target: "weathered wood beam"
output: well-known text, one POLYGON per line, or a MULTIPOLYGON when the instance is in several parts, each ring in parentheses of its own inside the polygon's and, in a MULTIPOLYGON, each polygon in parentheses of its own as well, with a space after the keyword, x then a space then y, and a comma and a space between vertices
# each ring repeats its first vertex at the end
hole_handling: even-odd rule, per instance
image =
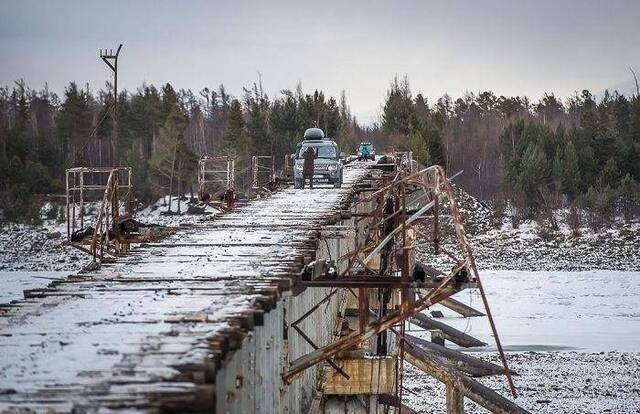
POLYGON ((465 396, 488 410, 495 414, 529 414, 529 412, 496 392, 457 370, 442 364, 440 360, 415 347, 405 347, 405 360, 439 381, 456 388, 465 396))
POLYGON ((410 318, 410 322, 426 330, 441 330, 445 339, 463 347, 475 347, 486 346, 487 344, 473 337, 443 323, 430 318, 423 314, 419 313, 410 318))
POLYGON ((440 302, 441 305, 465 317, 477 317, 486 316, 485 314, 463 303, 452 298, 448 298, 440 302))
MULTIPOLYGON (((402 280, 401 278, 388 276, 349 276, 339 277, 332 279, 322 277, 310 280, 304 280, 300 281, 301 285, 307 287, 331 287, 356 288, 360 287, 371 288, 397 288, 412 287, 422 289, 433 289, 438 287, 443 281, 427 280, 423 282, 402 280)), ((459 289, 464 289, 476 286, 472 284, 462 284, 459 289)))
POLYGON ((320 231, 320 239, 352 239, 356 237, 356 230, 353 228, 336 228, 332 229, 324 229, 320 231))
POLYGON ((480 359, 455 350, 450 349, 414 336, 404 334, 405 340, 408 346, 416 347, 429 354, 437 358, 441 358, 445 364, 474 377, 478 377, 496 375, 500 375, 504 373, 504 368, 500 366, 480 359))

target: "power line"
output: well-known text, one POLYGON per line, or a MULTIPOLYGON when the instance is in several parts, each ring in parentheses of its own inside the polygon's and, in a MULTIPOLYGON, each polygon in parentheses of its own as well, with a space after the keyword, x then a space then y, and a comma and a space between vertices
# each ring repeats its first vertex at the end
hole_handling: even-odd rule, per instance
POLYGON ((117 90, 118 72, 118 57, 123 45, 120 43, 114 55, 113 49, 100 49, 99 56, 112 71, 114 74, 113 111, 112 140, 111 144, 112 148, 112 161, 113 165, 119 165, 118 148, 118 117, 117 104, 118 94, 117 90))

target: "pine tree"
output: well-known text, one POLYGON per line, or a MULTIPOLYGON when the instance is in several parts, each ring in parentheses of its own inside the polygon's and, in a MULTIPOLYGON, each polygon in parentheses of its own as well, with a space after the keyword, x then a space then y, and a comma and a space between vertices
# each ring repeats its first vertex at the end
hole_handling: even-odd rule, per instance
POLYGON ((13 89, 11 98, 13 106, 15 109, 15 120, 12 126, 8 131, 7 150, 9 160, 14 156, 18 156, 23 161, 35 158, 33 154, 36 148, 30 140, 28 135, 28 124, 30 117, 29 103, 27 95, 28 89, 25 84, 24 80, 21 79, 15 83, 17 87, 13 89))
POLYGON ((430 163, 441 166, 447 169, 447 157, 443 134, 442 134, 441 130, 435 127, 426 127, 424 133, 426 138, 427 146, 427 150, 430 156, 430 163))
POLYGON ((629 221, 634 216, 640 212, 640 185, 627 173, 621 181, 618 190, 620 201, 620 209, 625 221, 629 221))
POLYGON ((140 151, 140 146, 134 146, 128 151, 126 165, 132 168, 132 175, 133 187, 137 198, 147 202, 152 200, 152 188, 148 185, 149 181, 149 162, 143 156, 140 151))
POLYGON ((431 161, 430 156, 426 142, 422 135, 418 130, 412 134, 410 142, 410 148, 413 153, 413 157, 420 165, 427 166, 431 165, 431 161))
POLYGON ((387 92, 386 100, 383 108, 382 121, 382 126, 385 132, 389 134, 400 134, 405 136, 409 136, 415 117, 415 111, 407 77, 400 82, 396 76, 391 84, 390 88, 387 92))
POLYGON ((245 130, 245 126, 242 109, 240 102, 234 99, 231 103, 228 118, 228 124, 222 141, 221 152, 226 155, 246 160, 252 154, 252 146, 245 130))
POLYGON ((185 141, 184 134, 179 134, 176 146, 175 169, 175 174, 177 182, 178 205, 177 212, 181 214, 181 199, 184 192, 183 183, 188 184, 192 182, 196 169, 198 161, 198 157, 191 150, 185 141))
POLYGON ((618 187, 621 175, 617 165, 613 158, 609 158, 606 163, 602 171, 599 181, 600 186, 607 186, 613 188, 618 187))
POLYGON ((636 96, 630 103, 629 129, 629 140, 632 144, 636 145, 640 145, 640 96, 636 96))
POLYGON ((617 135, 625 140, 629 139, 628 138, 629 132, 630 110, 629 100, 623 95, 617 95, 614 105, 614 109, 615 125, 617 135))
POLYGON ((548 124, 560 119, 564 112, 564 108, 561 102, 557 99, 553 93, 549 94, 545 93, 536 106, 535 104, 535 109, 536 113, 540 116, 543 124, 548 124))
POLYGON ((76 84, 72 82, 65 90, 65 99, 59 112, 57 118, 58 135, 63 147, 63 153, 67 155, 67 166, 79 166, 85 163, 85 157, 84 150, 91 137, 91 133, 93 129, 92 120, 92 111, 90 105, 90 97, 86 92, 78 88, 76 84))
POLYGON ((547 184, 550 170, 548 162, 541 148, 536 143, 531 142, 528 146, 522 158, 521 171, 519 177, 519 183, 520 187, 527 197, 528 204, 532 206, 537 206, 539 201, 538 190, 541 185, 547 184))
POLYGON ((556 148, 552 169, 552 174, 553 180, 557 188, 559 189, 562 187, 562 183, 564 174, 564 170, 565 166, 562 157, 562 149, 559 144, 556 148))
POLYGON ((564 165, 562 179, 562 184, 563 190, 572 200, 578 193, 581 181, 581 177, 577 154, 572 141, 569 141, 565 147, 564 156, 564 165))
POLYGON ((430 109, 428 105, 427 100, 420 92, 416 96, 414 105, 415 109, 416 118, 417 120, 418 126, 422 127, 429 122, 430 113, 430 109))
POLYGON ((268 99, 264 94, 261 87, 259 87, 255 83, 252 91, 245 90, 245 103, 247 107, 248 116, 247 129, 247 135, 253 149, 254 148, 258 155, 272 155, 274 150, 268 123, 268 114, 269 106, 268 99))

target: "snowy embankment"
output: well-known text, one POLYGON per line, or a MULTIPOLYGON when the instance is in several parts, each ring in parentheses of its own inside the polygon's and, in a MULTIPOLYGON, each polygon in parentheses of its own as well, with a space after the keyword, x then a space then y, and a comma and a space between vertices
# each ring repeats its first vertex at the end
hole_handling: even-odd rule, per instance
POLYGON ((0 230, 0 271, 68 271, 79 270, 86 261, 88 256, 79 251, 67 246, 63 246, 63 242, 66 238, 66 225, 59 225, 54 220, 43 224, 35 226, 17 225, 13 224, 4 226, 0 230))
MULTIPOLYGON (((518 393, 517 403, 532 413, 541 414, 600 414, 604 413, 621 414, 640 412, 640 357, 638 353, 608 352, 534 352, 508 353, 509 366, 520 375, 513 377, 518 393)), ((409 390, 402 394, 408 405, 420 413, 446 414, 445 398, 429 398, 429 396, 443 396, 445 392, 444 386, 409 364, 405 364, 404 386, 409 390)), ((505 396, 512 398, 503 376, 480 378, 481 382, 505 396)), ((488 413, 484 409, 465 398, 465 413, 472 414, 488 413)), ((474 355, 500 365, 496 353, 474 355)))
MULTIPOLYGON (((502 269, 532 271, 549 270, 575 271, 594 270, 611 270, 640 271, 640 223, 639 219, 629 222, 618 219, 607 228, 595 231, 587 227, 578 228, 578 236, 574 235, 566 223, 566 211, 555 212, 559 227, 556 231, 548 229, 541 229, 538 223, 532 220, 523 221, 515 229, 508 218, 504 218, 500 225, 496 225, 495 215, 491 207, 464 192, 458 191, 458 205, 463 216, 470 241, 474 249, 478 266, 483 269, 502 269)), ((432 259, 431 250, 427 248, 417 254, 426 260, 439 265, 441 258, 432 259)), ((445 247, 452 240, 444 238, 445 247)), ((442 211, 445 221, 447 212, 443 207, 442 211)))
POLYGON ((603 270, 640 271, 640 223, 620 223, 611 228, 596 233, 584 228, 578 238, 564 232, 559 232, 548 239, 539 237, 536 222, 525 222, 517 230, 508 226, 471 237, 478 263, 483 269, 542 270, 562 270, 566 271, 603 270))

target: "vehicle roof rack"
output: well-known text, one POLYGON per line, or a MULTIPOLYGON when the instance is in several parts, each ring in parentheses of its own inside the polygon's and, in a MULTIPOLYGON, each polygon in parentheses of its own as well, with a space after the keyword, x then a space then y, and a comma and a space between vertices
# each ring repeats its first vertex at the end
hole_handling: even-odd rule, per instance
POLYGON ((304 140, 321 140, 325 138, 325 135, 321 128, 309 128, 305 130, 304 135, 304 140))

